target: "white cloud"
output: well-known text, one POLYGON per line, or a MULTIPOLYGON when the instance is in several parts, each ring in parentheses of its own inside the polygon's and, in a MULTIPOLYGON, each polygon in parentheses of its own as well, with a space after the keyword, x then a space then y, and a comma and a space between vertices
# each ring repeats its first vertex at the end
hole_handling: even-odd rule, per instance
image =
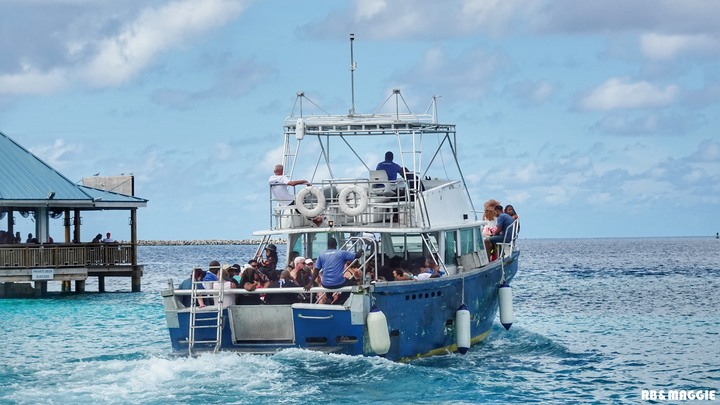
POLYGON ((720 50, 720 39, 705 34, 685 35, 676 35, 652 33, 647 33, 640 36, 640 45, 643 54, 650 59, 657 60, 668 60, 673 59, 685 53, 705 53, 716 52, 720 50))
POLYGON ((51 166, 58 169, 62 169, 66 167, 68 162, 72 162, 76 158, 82 155, 83 150, 83 146, 79 144, 68 144, 62 139, 57 139, 50 145, 42 145, 30 148, 30 151, 51 166))
POLYGON ((121 32, 114 36, 102 40, 97 44, 100 50, 82 70, 82 76, 97 86, 115 86, 129 79, 149 65, 158 54, 170 48, 182 46, 185 42, 210 29, 222 25, 242 11, 243 7, 241 2, 221 0, 207 0, 199 2, 192 0, 184 0, 170 3, 159 8, 149 8, 143 11, 136 20, 124 26, 121 32))
MULTIPOLYGON (((445 96, 453 100, 475 100, 483 97, 497 81, 497 77, 508 72, 510 63, 506 54, 498 52, 488 51, 480 47, 471 48, 454 57, 448 54, 444 47, 433 47, 426 51, 422 61, 408 70, 395 76, 395 82, 392 86, 406 89, 411 85, 423 86, 425 92, 432 92, 433 94, 445 96)), ((411 94, 414 92, 410 91, 405 94, 411 94)))
POLYGON ((551 98, 555 94, 556 90, 554 85, 547 81, 532 81, 526 80, 510 84, 508 88, 512 95, 518 102, 521 106, 533 106, 541 104, 551 98))
MULTIPOLYGON (((200 35, 226 23, 240 14, 245 8, 245 1, 229 0, 180 0, 166 3, 160 6, 146 8, 135 14, 134 19, 123 22, 122 18, 129 14, 107 9, 95 2, 87 4, 90 9, 75 19, 53 20, 49 28, 54 32, 27 44, 26 52, 9 49, 9 54, 15 57, 14 70, 0 75, 0 94, 50 94, 76 84, 90 85, 96 87, 110 87, 119 85, 133 78, 157 60, 162 53, 175 48, 180 48, 200 35), (89 28, 87 21, 103 21, 89 28), (54 55, 55 59, 50 63, 44 54, 54 55), (80 25, 86 28, 80 33, 73 32, 80 25), (37 53, 36 48, 43 50, 37 53)), ((28 10, 37 10, 31 6, 28 10)), ((77 5, 87 5, 81 2, 77 5)))
POLYGON ((386 9, 388 5, 385 0, 365 0, 356 2, 355 7, 355 11, 356 17, 360 20, 368 19, 372 18, 386 9))
POLYGON ((606 111, 618 109, 623 109, 657 107, 667 106, 674 101, 678 93, 678 87, 675 85, 668 85, 663 88, 660 88, 646 81, 631 82, 629 78, 625 77, 615 77, 607 80, 599 86, 589 92, 579 103, 580 108, 587 110, 595 110, 606 111))
POLYGON ((22 72, 0 75, 0 94, 13 95, 29 94, 38 95, 49 94, 64 88, 67 84, 67 80, 64 71, 60 69, 56 69, 46 72, 42 72, 28 65, 22 72))

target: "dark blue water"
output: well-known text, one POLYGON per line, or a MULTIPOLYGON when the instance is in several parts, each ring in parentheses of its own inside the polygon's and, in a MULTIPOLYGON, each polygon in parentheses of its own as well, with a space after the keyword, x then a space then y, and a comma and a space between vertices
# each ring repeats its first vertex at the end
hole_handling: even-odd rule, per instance
MULTIPOLYGON (((253 246, 142 247, 139 258, 146 264, 142 293, 121 292, 29 300, 0 300, 0 347, 3 359, 0 369, 0 403, 131 403, 154 404, 179 403, 465 403, 640 403, 642 389, 720 389, 720 241, 713 239, 661 239, 522 240, 521 268, 514 282, 516 320, 509 333, 496 324, 488 339, 465 355, 454 354, 399 364, 382 359, 328 355, 292 349, 271 357, 257 357, 227 353, 180 359, 171 355, 159 291, 166 287, 168 278, 184 279, 194 264, 206 265, 212 258, 229 263, 246 261, 254 252, 253 246)), ((129 279, 110 279, 106 284, 109 290, 129 291, 129 279)), ((88 291, 97 289, 89 282, 88 291)))

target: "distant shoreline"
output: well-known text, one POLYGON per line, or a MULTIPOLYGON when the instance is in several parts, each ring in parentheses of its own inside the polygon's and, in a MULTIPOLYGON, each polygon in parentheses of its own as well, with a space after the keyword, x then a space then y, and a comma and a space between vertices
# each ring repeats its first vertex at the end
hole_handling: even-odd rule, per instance
MULTIPOLYGON (((137 244, 139 246, 183 246, 206 245, 259 245, 262 241, 259 239, 243 239, 235 240, 213 239, 211 240, 139 240, 137 244)), ((281 244, 285 243, 284 239, 273 239, 270 243, 281 244)))

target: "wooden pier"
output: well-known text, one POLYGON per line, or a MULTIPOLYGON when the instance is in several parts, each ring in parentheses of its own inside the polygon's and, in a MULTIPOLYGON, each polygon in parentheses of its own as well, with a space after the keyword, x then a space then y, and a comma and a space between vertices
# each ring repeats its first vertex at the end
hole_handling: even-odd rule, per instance
POLYGON ((72 281, 76 282, 74 292, 79 293, 85 292, 85 282, 90 277, 98 277, 98 292, 105 292, 105 277, 123 277, 130 278, 131 292, 141 291, 141 279, 143 272, 143 266, 137 263, 137 248, 134 244, 114 243, 109 244, 76 243, 72 244, 44 244, 38 245, 24 244, 0 245, 0 297, 40 297, 46 295, 48 282, 62 282, 61 292, 72 292, 72 281))

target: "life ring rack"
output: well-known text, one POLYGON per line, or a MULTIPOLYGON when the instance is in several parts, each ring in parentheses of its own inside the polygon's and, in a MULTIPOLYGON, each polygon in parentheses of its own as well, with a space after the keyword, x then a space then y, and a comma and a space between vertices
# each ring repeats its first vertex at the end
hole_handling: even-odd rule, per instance
POLYGON ((369 202, 369 197, 366 189, 358 185, 353 185, 355 186, 345 188, 339 192, 338 201, 340 211, 349 216, 357 216, 365 211, 369 202), (350 207, 349 202, 353 201, 357 204, 353 207, 350 207))
POLYGON ((315 217, 321 214, 325 210, 326 204, 325 196, 320 188, 309 186, 299 191, 296 196, 295 203, 297 211, 306 217, 315 217), (312 208, 308 208, 305 204, 305 199, 309 194, 311 194, 317 201, 316 205, 312 208))

